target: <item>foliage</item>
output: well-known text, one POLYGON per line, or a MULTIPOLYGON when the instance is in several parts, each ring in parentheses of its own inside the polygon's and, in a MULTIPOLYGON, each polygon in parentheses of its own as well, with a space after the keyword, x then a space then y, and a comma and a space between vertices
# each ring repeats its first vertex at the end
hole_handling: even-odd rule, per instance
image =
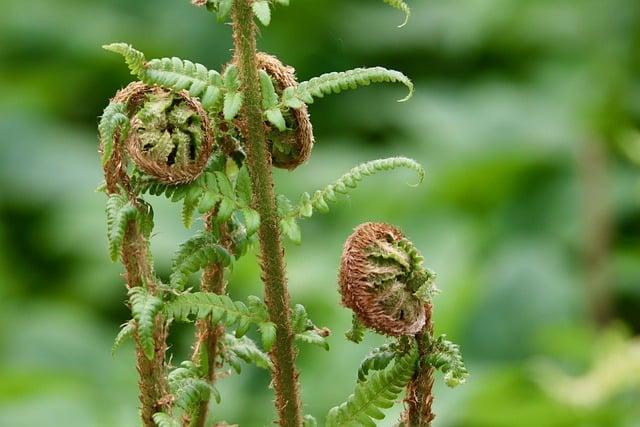
POLYGON ((129 294, 129 300, 133 317, 135 321, 135 332, 143 349, 145 356, 149 359, 153 359, 155 352, 155 344, 154 333, 156 316, 161 310, 163 306, 162 300, 150 294, 146 288, 140 287, 135 287, 130 289, 129 294))

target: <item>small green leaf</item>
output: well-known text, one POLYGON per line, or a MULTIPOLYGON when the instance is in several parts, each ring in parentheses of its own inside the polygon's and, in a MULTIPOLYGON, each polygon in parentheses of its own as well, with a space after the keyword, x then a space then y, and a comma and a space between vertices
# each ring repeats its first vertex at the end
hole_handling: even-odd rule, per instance
POLYGON ((233 0, 220 0, 218 4, 217 15, 218 22, 219 21, 223 21, 229 14, 233 5, 233 0))
POLYGON ((258 19, 264 26, 268 26, 271 18, 271 14, 269 4, 266 0, 260 0, 258 1, 254 1, 252 5, 253 12, 258 19))
POLYGON ((205 192, 198 205, 198 209, 199 213, 203 214, 209 212, 214 208, 216 204, 221 198, 220 194, 210 191, 205 192))
POLYGON ((280 109, 276 107, 277 108, 270 109, 265 111, 265 115, 268 121, 274 125, 280 131, 286 131, 286 125, 285 120, 280 109))
POLYGON ((246 232, 248 236, 252 235, 258 230, 260 223, 260 217, 257 211, 250 208, 243 208, 242 211, 245 220, 246 232))
POLYGON ((276 336, 276 332, 275 325, 271 322, 264 322, 257 325, 261 333, 262 339, 262 344, 265 351, 270 351, 275 341, 276 336))
POLYGON ((280 221, 282 231, 291 241, 297 244, 301 244, 301 232, 299 226, 294 218, 290 217, 284 219, 280 221))
POLYGON ((218 207, 218 212, 216 218, 218 221, 223 222, 227 221, 231 216, 235 209, 235 205, 234 201, 226 197, 223 197, 218 207))
POLYGON ((223 113, 225 120, 229 121, 233 119, 238 113, 242 105, 243 99, 243 94, 239 92, 228 92, 224 98, 223 113))

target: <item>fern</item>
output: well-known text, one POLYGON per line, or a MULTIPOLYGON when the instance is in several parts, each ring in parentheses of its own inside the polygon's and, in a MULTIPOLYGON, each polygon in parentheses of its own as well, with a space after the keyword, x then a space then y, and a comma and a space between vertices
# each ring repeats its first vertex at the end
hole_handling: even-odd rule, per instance
POLYGON ((143 53, 124 43, 114 43, 102 46, 105 49, 122 55, 130 69, 131 73, 145 83, 152 85, 157 85, 176 90, 188 90, 191 95, 200 97, 204 108, 208 110, 214 109, 218 106, 222 91, 222 80, 220 74, 214 70, 209 70, 201 64, 181 59, 176 57, 168 58, 153 59, 147 62, 143 53))
POLYGON ((383 171, 389 171, 402 167, 410 169, 414 171, 418 174, 418 184, 423 181, 425 173, 424 169, 420 164, 413 160, 405 157, 391 157, 393 158, 380 159, 367 162, 355 167, 341 177, 333 183, 321 190, 317 190, 311 197, 308 193, 303 193, 299 202, 296 208, 292 209, 294 217, 309 217, 313 215, 313 210, 316 209, 322 212, 326 212, 329 210, 328 201, 332 202, 336 200, 336 193, 347 194, 358 186, 359 182, 366 176, 370 176, 383 171))
POLYGON ((190 361, 181 362, 181 366, 171 371, 168 376, 168 381, 170 390, 174 398, 174 404, 178 407, 186 411, 190 411, 202 401, 207 401, 212 392, 217 402, 220 402, 220 396, 216 389, 206 381, 202 379, 196 365, 190 361))
POLYGON ((350 329, 345 333, 345 337, 349 340, 357 344, 362 342, 366 328, 360 321, 357 317, 355 313, 352 316, 352 325, 350 329))
POLYGON ((357 383, 354 392, 345 402, 329 411, 326 422, 326 427, 355 426, 375 426, 375 422, 371 419, 384 419, 384 413, 380 410, 389 408, 393 405, 404 387, 409 382, 416 369, 417 351, 414 345, 410 352, 396 359, 393 364, 380 371, 375 372, 367 381, 357 383))
POLYGON ((109 196, 106 209, 107 219, 107 231, 109 243, 109 251, 111 259, 115 262, 118 258, 119 253, 123 243, 127 227, 130 221, 136 219, 138 211, 132 203, 128 200, 126 195, 122 194, 114 194, 109 196))
POLYGON ((410 8, 408 6, 403 0, 383 0, 384 2, 385 3, 401 11, 405 14, 405 18, 403 22, 399 27, 403 27, 407 23, 409 18, 411 14, 410 8))
POLYGON ((120 330, 116 337, 112 346, 112 356, 115 356, 115 353, 125 340, 131 338, 135 330, 135 323, 132 319, 122 325, 120 330))
POLYGON ((432 342, 430 350, 425 361, 429 364, 443 373, 445 382, 450 388, 465 383, 469 374, 464 364, 459 346, 450 341, 446 340, 446 335, 441 335, 432 342))
POLYGON ((225 352, 224 356, 227 361, 239 375, 241 368, 240 360, 263 369, 271 370, 273 367, 272 363, 267 354, 265 353, 257 347, 253 340, 245 336, 238 338, 232 334, 225 334, 224 343, 225 352))
POLYGON ((110 159, 113 153, 115 143, 114 139, 116 132, 120 132, 119 139, 125 139, 128 132, 130 122, 126 110, 126 106, 124 103, 112 102, 105 108, 98 127, 102 149, 102 165, 104 166, 110 159))
MULTIPOLYGON (((252 305, 250 310, 244 303, 231 300, 228 296, 205 292, 196 292, 180 294, 173 300, 167 304, 166 309, 168 316, 177 320, 185 321, 192 317, 199 319, 204 319, 210 315, 213 323, 219 323, 229 327, 234 327, 238 330, 246 332, 246 325, 255 324, 260 325, 268 322, 264 311, 256 310, 252 305)), ((236 335, 243 335, 236 332, 236 335)))
POLYGON ((153 420, 157 425, 159 427, 182 427, 182 424, 177 420, 173 418, 167 414, 162 412, 158 412, 153 415, 153 420))
POLYGON ((140 345, 145 355, 149 360, 153 359, 155 353, 154 332, 155 318, 162 308, 163 302, 157 297, 150 294, 148 290, 142 287, 135 287, 129 290, 129 300, 133 316, 136 326, 136 330, 140 345))
POLYGON ((378 371, 386 368, 396 355, 396 353, 392 344, 385 344, 372 350, 361 363, 358 373, 358 381, 365 382, 370 371, 378 371))
POLYGON ((399 101, 402 102, 408 100, 413 94, 413 84, 408 77, 400 72, 393 70, 389 70, 382 67, 374 67, 370 68, 357 68, 352 70, 341 72, 333 72, 322 75, 301 83, 296 87, 286 88, 283 94, 283 98, 291 99, 296 98, 308 104, 313 102, 313 98, 319 98, 332 93, 339 93, 344 90, 357 88, 359 86, 365 86, 371 83, 388 82, 398 82, 403 84, 408 88, 409 92, 407 96, 399 101))
POLYGON ((329 345, 325 338, 330 334, 329 330, 325 328, 318 328, 309 318, 305 308, 302 304, 297 304, 294 308, 292 316, 292 328, 295 335, 295 339, 305 343, 319 346, 328 351, 329 349, 329 345))
POLYGON ((212 263, 218 263, 225 267, 229 265, 231 261, 230 256, 226 249, 219 245, 212 234, 201 232, 188 240, 182 244, 174 257, 171 278, 171 285, 177 288, 183 288, 188 280, 190 274, 194 273, 212 263))

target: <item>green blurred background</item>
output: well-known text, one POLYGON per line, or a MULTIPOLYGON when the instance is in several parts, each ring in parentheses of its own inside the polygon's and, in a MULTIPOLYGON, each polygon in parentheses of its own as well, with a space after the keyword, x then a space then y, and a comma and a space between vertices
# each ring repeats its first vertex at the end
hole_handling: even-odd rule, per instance
MULTIPOLYGON (((408 186, 415 178, 404 171, 375 177, 325 215, 319 215, 303 223, 304 244, 286 247, 292 300, 305 304, 316 323, 333 329, 330 352, 304 347, 299 356, 305 411, 320 419, 352 391, 359 360, 381 339, 370 334, 361 346, 346 342, 343 335, 350 322, 350 313, 339 305, 336 274, 343 241, 360 221, 377 220, 396 223, 420 247, 442 290, 435 302, 436 329, 461 344, 472 377, 456 391, 436 385, 436 426, 640 426, 640 112, 640 3, 636 0, 429 0, 412 2, 413 15, 405 29, 397 29, 402 14, 375 0, 293 0, 289 8, 277 7, 270 27, 262 30, 259 47, 295 66, 300 79, 352 67, 380 65, 404 71, 416 83, 416 95, 407 103, 394 102, 405 94, 398 86, 378 85, 319 100, 310 107, 317 142, 311 161, 294 172, 277 171, 278 190, 291 197, 320 187, 359 162, 401 153, 419 160, 428 170, 426 183, 418 188, 408 186)), ((109 97, 131 79, 121 59, 99 47, 106 42, 128 41, 151 57, 178 55, 219 69, 230 57, 230 29, 184 0, 2 0, 0 38, 0 426, 136 426, 136 377, 130 343, 111 358, 110 347, 119 325, 128 319, 120 266, 108 262, 103 195, 94 191, 102 179, 97 153, 96 122, 109 97)), ((247 366, 241 374, 221 381, 222 404, 213 408, 217 418, 250 426, 267 426, 274 418, 266 373, 247 366)), ((152 242, 159 273, 166 277, 175 245, 193 232, 182 229, 177 207, 154 198, 158 226, 152 242)), ((235 267, 229 289, 233 298, 262 293, 254 254, 235 267)), ((175 361, 187 357, 192 329, 179 326, 172 337, 175 361)), ((397 405, 382 425, 391 425, 401 408, 397 405)))

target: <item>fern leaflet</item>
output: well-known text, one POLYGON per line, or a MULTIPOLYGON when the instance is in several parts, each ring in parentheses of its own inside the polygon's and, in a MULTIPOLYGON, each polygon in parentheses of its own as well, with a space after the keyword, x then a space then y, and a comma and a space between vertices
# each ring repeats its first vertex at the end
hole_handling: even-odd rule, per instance
POLYGON ((294 217, 308 217, 312 216, 314 208, 324 213, 330 210, 327 201, 336 201, 336 193, 347 194, 353 189, 357 188, 360 181, 366 176, 370 176, 383 171, 389 171, 402 167, 410 169, 414 171, 418 174, 419 184, 423 181, 425 173, 424 169, 420 164, 413 160, 405 157, 394 157, 390 158, 369 161, 355 167, 341 177, 333 183, 321 190, 317 190, 311 197, 308 193, 303 193, 300 201, 293 211, 294 217))
POLYGON ((101 46, 106 50, 117 53, 123 56, 130 70, 131 74, 139 78, 144 74, 146 66, 146 59, 143 53, 135 49, 131 45, 124 43, 114 43, 101 46))
POLYGON ((464 364, 459 346, 450 341, 446 340, 446 335, 441 335, 432 342, 430 351, 426 358, 426 362, 443 373, 445 382, 450 388, 465 383, 469 374, 464 364))
POLYGON ((408 6, 403 0, 383 0, 384 2, 385 3, 403 12, 405 16, 405 18, 403 22, 399 27, 403 27, 407 23, 409 18, 411 14, 410 8, 408 6))
POLYGON ((128 322, 123 324, 119 332, 114 340, 112 347, 112 356, 116 356, 114 355, 123 342, 129 338, 131 338, 135 330, 135 323, 132 319, 128 322))
POLYGON ((372 350, 361 363, 358 373, 358 381, 363 382, 367 380, 367 377, 370 371, 378 371, 386 368, 396 355, 396 353, 393 348, 392 344, 386 344, 372 350))
POLYGON ((138 211, 132 203, 128 200, 126 195, 122 194, 113 194, 108 197, 106 210, 107 218, 107 231, 109 243, 109 251, 111 259, 115 262, 118 258, 119 253, 123 243, 127 227, 130 221, 136 219, 138 211))
POLYGON ((357 344, 362 342, 366 328, 357 317, 355 313, 352 316, 352 325, 350 329, 345 333, 345 337, 349 340, 357 344))
POLYGON ((393 364, 380 371, 375 372, 367 381, 357 383, 354 392, 345 402, 329 411, 326 422, 326 427, 355 426, 370 426, 375 427, 375 422, 371 419, 384 419, 384 413, 379 409, 386 409, 392 407, 404 387, 408 383, 415 371, 417 356, 417 348, 413 346, 410 352, 396 359, 393 364))
POLYGON ((258 348, 254 342, 249 338, 245 336, 238 338, 232 334, 225 334, 224 341, 225 352, 224 357, 234 370, 239 374, 241 371, 241 367, 240 360, 263 369, 271 370, 273 367, 268 355, 258 348))
POLYGON ((126 110, 126 106, 124 103, 112 102, 105 108, 98 127, 102 149, 102 165, 104 166, 110 159, 113 153, 115 143, 114 139, 116 132, 120 132, 119 136, 120 140, 125 138, 129 128, 129 119, 126 110))
POLYGON ((219 245, 213 235, 200 232, 182 244, 174 257, 171 278, 170 278, 172 286, 179 288, 183 288, 188 280, 189 275, 213 263, 218 263, 225 267, 229 265, 231 261, 230 256, 226 249, 219 245))
POLYGON ((182 424, 177 420, 176 420, 166 413, 158 412, 153 415, 153 420, 157 425, 159 427, 182 427, 182 424))
POLYGON ((413 84, 409 78, 400 72, 393 70, 389 70, 382 67, 373 67, 369 68, 357 68, 352 70, 341 72, 333 72, 324 74, 301 83, 297 87, 287 88, 283 94, 283 98, 288 99, 296 98, 308 104, 313 102, 313 98, 319 98, 332 93, 337 93, 349 89, 355 89, 359 86, 365 86, 371 83, 388 82, 398 82, 403 84, 408 88, 409 92, 407 96, 399 101, 402 102, 408 100, 413 94, 413 84))
POLYGON ((159 298, 150 294, 148 290, 142 287, 135 287, 129 290, 129 299, 133 316, 136 323, 136 330, 140 345, 145 355, 149 360, 153 359, 155 353, 154 332, 155 318, 162 308, 163 304, 159 298))
POLYGON ((217 402, 220 402, 220 396, 216 389, 206 381, 201 378, 196 365, 190 361, 183 361, 180 366, 171 371, 168 376, 168 381, 170 390, 174 398, 174 405, 188 412, 201 402, 208 400, 212 392, 217 402))

